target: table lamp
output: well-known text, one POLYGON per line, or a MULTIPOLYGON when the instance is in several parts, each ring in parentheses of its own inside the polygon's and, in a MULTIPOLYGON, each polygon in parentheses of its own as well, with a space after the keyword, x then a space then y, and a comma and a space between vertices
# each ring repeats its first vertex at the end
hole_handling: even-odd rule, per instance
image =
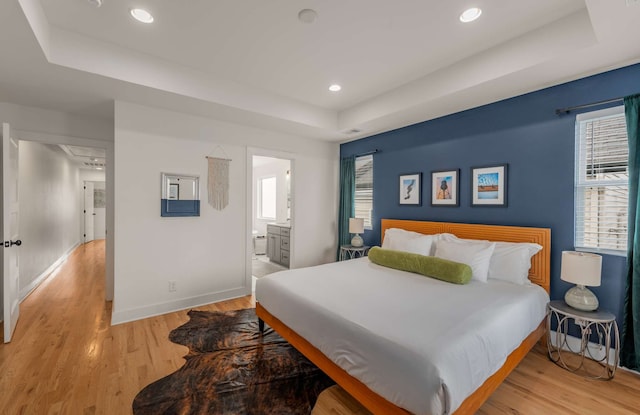
POLYGON ((565 302, 570 306, 576 309, 584 311, 592 311, 597 309, 599 304, 598 300, 594 293, 585 286, 600 286, 601 280, 601 271, 602 257, 599 255, 588 253, 572 251, 562 251, 561 276, 561 280, 576 284, 576 286, 569 289, 565 295, 565 302))
POLYGON ((355 247, 363 247, 363 239, 359 234, 364 232, 364 218, 349 218, 349 233, 355 234, 351 241, 351 245, 355 247))

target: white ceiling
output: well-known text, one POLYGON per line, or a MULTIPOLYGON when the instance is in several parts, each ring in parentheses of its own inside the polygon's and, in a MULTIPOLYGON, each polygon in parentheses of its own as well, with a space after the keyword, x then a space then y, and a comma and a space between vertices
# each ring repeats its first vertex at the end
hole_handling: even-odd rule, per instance
POLYGON ((99 9, 85 0, 3 0, 0 4, 0 54, 0 100, 106 118, 112 117, 114 99, 135 102, 326 140, 344 141, 408 125, 640 61, 640 3, 636 0, 548 0, 524 1, 502 0, 398 0, 345 0, 337 2, 314 0, 188 0, 105 0, 99 9), (156 18, 152 25, 142 25, 127 14, 133 6, 147 8, 156 18), (464 25, 457 18, 469 5, 484 9, 478 21, 464 25), (310 24, 299 21, 296 14, 305 7, 316 10, 319 18, 310 24), (344 90, 333 94, 326 89, 333 83, 340 83, 344 90), (348 134, 353 128, 362 132, 348 134))
POLYGON ((99 148, 70 145, 59 145, 60 148, 66 153, 67 157, 81 168, 103 170, 106 166, 106 153, 105 149, 99 148))

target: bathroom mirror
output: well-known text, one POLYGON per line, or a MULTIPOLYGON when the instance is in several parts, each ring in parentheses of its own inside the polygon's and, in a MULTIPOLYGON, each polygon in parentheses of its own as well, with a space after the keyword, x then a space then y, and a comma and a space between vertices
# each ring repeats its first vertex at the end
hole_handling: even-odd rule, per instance
POLYGON ((161 216, 168 217, 199 216, 200 212, 199 187, 199 176, 161 173, 161 216))

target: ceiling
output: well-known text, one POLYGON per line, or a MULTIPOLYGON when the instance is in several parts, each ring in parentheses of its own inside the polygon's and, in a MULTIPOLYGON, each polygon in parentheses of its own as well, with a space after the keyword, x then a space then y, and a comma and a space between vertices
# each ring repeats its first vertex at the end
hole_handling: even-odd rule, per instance
POLYGON ((105 149, 100 148, 76 146, 74 145, 59 145, 60 148, 66 153, 67 157, 75 163, 79 168, 95 170, 104 170, 106 166, 106 153, 105 149))
POLYGON ((543 0, 529 1, 497 0, 397 0, 345 0, 337 2, 314 0, 189 0, 104 0, 100 8, 85 0, 3 0, 0 4, 0 51, 3 57, 0 67, 0 101, 56 109, 88 117, 113 118, 113 100, 122 100, 220 119, 296 135, 340 142, 366 136, 471 108, 607 70, 640 62, 640 0, 543 0), (144 7, 155 16, 154 24, 138 24, 128 13, 131 7, 144 7), (461 23, 457 17, 469 6, 482 7, 483 14, 475 23, 461 23), (318 12, 313 24, 300 21, 297 14, 306 7, 318 12), (327 89, 335 82, 344 88, 335 94, 327 89))

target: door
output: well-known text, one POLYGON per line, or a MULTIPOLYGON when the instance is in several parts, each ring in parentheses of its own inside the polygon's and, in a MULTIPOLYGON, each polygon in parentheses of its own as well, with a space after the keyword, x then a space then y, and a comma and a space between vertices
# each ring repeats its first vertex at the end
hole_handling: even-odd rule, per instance
POLYGON ((105 182, 94 182, 94 196, 93 201, 94 213, 94 239, 106 239, 106 189, 105 182))
POLYGON ((3 187, 2 198, 2 226, 4 246, 2 250, 3 270, 3 300, 4 342, 8 343, 11 339, 19 317, 19 272, 18 263, 20 242, 18 231, 19 208, 18 199, 18 141, 11 137, 9 124, 3 122, 2 129, 2 171, 3 175, 2 182, 3 187))
POLYGON ((84 243, 89 242, 94 240, 94 182, 84 182, 84 243))

